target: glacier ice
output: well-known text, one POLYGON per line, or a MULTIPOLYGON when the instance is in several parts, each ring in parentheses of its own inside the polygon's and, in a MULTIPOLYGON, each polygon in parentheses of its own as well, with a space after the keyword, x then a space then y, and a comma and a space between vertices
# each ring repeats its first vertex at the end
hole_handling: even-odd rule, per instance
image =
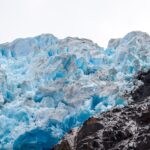
POLYGON ((123 106, 127 104, 125 95, 138 86, 143 83, 135 81, 134 77, 139 70, 147 71, 150 67, 150 37, 148 34, 141 32, 130 32, 125 37, 118 39, 111 39, 106 49, 101 47, 89 40, 69 37, 64 39, 59 39, 49 34, 45 34, 32 38, 18 39, 10 43, 1 44, 0 47, 0 149, 12 149, 17 150, 38 149, 36 150, 48 149, 55 145, 67 131, 74 127, 78 126, 90 116, 100 112, 106 111, 115 106, 123 106))

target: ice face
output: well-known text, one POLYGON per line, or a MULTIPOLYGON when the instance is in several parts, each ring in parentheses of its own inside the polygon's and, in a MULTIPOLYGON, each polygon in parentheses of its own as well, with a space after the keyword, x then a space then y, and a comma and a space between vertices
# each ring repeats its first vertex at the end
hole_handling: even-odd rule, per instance
POLYGON ((14 40, 14 42, 0 45, 0 149, 12 149, 16 150, 39 149, 48 149, 55 145, 67 131, 74 127, 78 126, 91 116, 97 113, 105 111, 117 105, 119 106, 123 106, 127 104, 124 95, 132 90, 142 83, 133 81, 133 78, 136 73, 141 70, 147 71, 150 67, 150 37, 146 33, 140 32, 131 32, 121 39, 111 40, 110 41, 106 49, 100 47, 89 40, 85 39, 72 38, 58 39, 52 35, 47 34, 31 38, 14 40))

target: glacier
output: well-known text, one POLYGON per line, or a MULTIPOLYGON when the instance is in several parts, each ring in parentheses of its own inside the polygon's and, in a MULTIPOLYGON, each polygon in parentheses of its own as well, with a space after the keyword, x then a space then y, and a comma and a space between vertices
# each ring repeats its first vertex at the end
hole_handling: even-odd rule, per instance
POLYGON ((106 111, 114 107, 123 107, 133 100, 127 95, 143 83, 134 78, 139 71, 147 71, 150 67, 150 36, 146 33, 138 31, 134 31, 129 33, 122 38, 118 39, 111 39, 108 44, 108 48, 103 48, 92 42, 91 40, 68 37, 64 39, 60 39, 50 34, 44 34, 32 38, 18 39, 10 43, 5 43, 0 45, 0 150, 7 150, 11 149, 18 150, 29 150, 33 149, 40 150, 44 150, 49 149, 59 142, 63 135, 71 129, 80 125, 91 116, 96 115, 97 113, 106 111))

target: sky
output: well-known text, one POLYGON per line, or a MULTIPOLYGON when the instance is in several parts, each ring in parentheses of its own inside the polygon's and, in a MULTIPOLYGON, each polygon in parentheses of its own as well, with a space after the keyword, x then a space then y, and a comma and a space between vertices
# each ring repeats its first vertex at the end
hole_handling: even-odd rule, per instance
POLYGON ((50 33, 54 35, 59 38, 64 38, 69 36, 90 39, 97 43, 102 47, 106 47, 109 39, 122 37, 129 32, 138 30, 150 33, 150 10, 149 8, 150 4, 150 0, 0 0, 0 19, 1 17, 0 26, 0 43, 9 42, 17 38, 31 37, 45 33, 50 33))

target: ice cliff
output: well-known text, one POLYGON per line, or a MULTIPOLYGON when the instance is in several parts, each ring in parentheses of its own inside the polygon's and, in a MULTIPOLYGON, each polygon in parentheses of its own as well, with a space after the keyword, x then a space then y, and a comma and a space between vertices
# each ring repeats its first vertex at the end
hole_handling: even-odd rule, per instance
POLYGON ((148 34, 141 32, 131 32, 122 38, 110 40, 107 49, 101 47, 89 40, 69 37, 64 39, 59 39, 49 34, 45 34, 32 38, 18 39, 10 43, 1 44, 0 47, 0 149, 5 150, 9 149, 20 150, 28 150, 33 149, 40 150, 52 148, 63 136, 67 132, 72 128, 80 125, 87 119, 97 113, 106 111, 115 106, 123 107, 133 100, 127 95, 136 89, 144 83, 134 78, 139 71, 146 71, 150 69, 150 37, 148 34))

